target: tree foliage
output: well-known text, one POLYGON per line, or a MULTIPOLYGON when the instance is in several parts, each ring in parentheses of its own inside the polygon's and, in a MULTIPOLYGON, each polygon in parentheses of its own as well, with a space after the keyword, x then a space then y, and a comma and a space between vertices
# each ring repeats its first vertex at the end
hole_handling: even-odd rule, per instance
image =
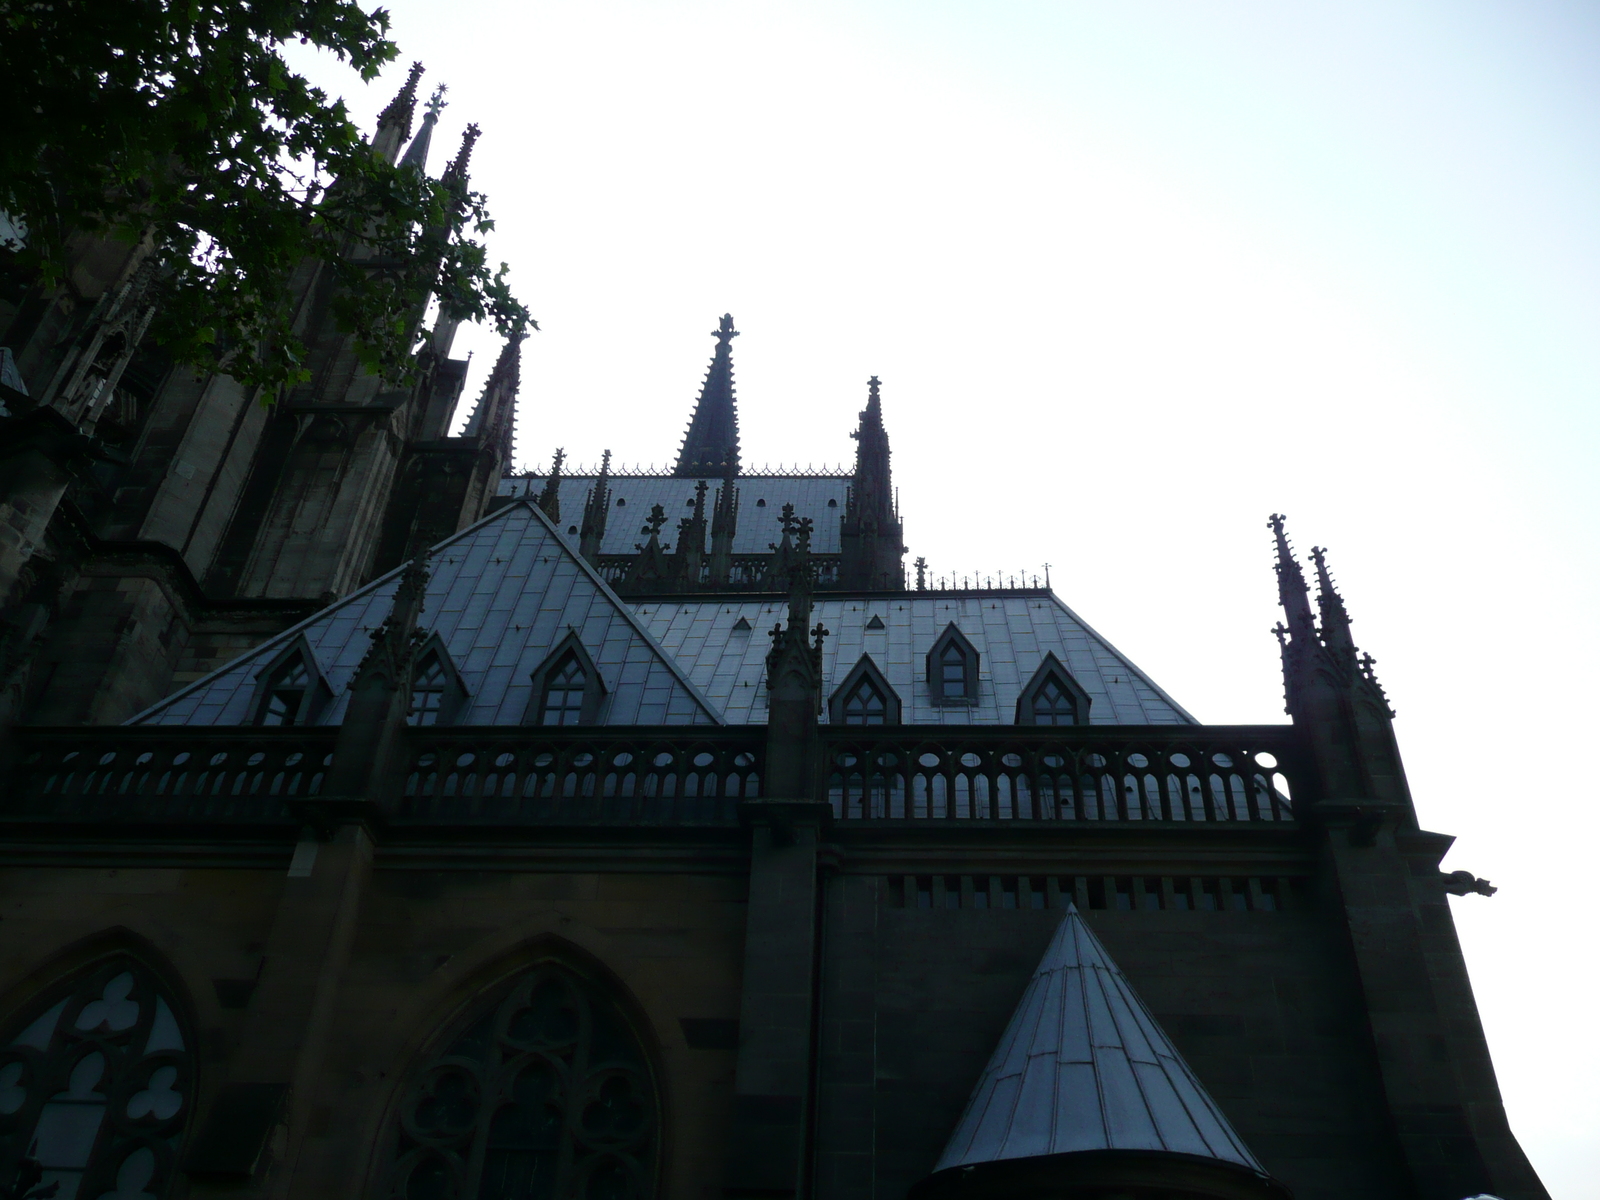
POLYGON ((49 285, 64 276, 72 237, 83 233, 152 239, 162 255, 160 307, 152 333, 177 361, 223 369, 247 383, 270 388, 304 378, 304 348, 292 327, 290 275, 307 260, 321 260, 336 277, 334 312, 369 367, 390 375, 404 374, 421 310, 431 292, 453 319, 492 322, 504 335, 520 334, 529 317, 507 288, 505 264, 491 272, 481 237, 492 228, 483 199, 459 176, 436 180, 384 161, 350 120, 345 108, 291 69, 281 51, 292 40, 331 52, 370 82, 397 54, 383 9, 366 12, 353 0, 0 0, 0 106, 8 126, 0 140, 0 208, 26 230, 15 261, 49 285))

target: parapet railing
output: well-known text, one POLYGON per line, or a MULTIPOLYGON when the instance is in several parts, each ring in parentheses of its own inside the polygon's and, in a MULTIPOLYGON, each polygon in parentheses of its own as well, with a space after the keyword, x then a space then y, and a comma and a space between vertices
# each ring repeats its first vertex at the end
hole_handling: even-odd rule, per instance
MULTIPOLYGON (((387 819, 403 824, 491 823, 667 825, 738 822, 738 799, 760 795, 765 728, 672 726, 619 729, 510 727, 432 727, 407 730, 404 771, 395 792, 379 800, 387 819)), ((140 726, 20 729, 18 762, 0 801, 0 818, 107 822, 295 824, 293 801, 318 797, 333 757, 337 727, 296 728, 140 726)))
POLYGON ((242 821, 287 822, 292 820, 288 800, 318 795, 333 753, 337 728, 121 726, 15 730, 20 752, 0 814, 13 817, 163 821, 242 821))
POLYGON ((838 820, 923 821, 1238 823, 1294 821, 1290 797, 1307 794, 1298 735, 1292 726, 1090 726, 1052 728, 944 726, 824 727, 821 734, 826 757, 825 793, 838 820))
MULTIPOLYGON (((822 727, 820 792, 839 821, 1065 823, 1283 823, 1295 820, 1290 798, 1310 795, 1298 735, 1292 726, 1096 726, 1053 728, 933 726, 822 727)), ((408 730, 402 771, 379 807, 395 824, 682 825, 735 823, 740 800, 763 795, 765 726, 756 726, 603 728, 431 727, 408 730)), ((331 727, 292 728, 144 726, 16 729, 17 762, 0 801, 0 820, 295 824, 295 802, 319 796, 339 730, 331 727)))
POLYGON ((399 820, 523 823, 687 824, 737 822, 739 800, 760 796, 765 735, 763 727, 671 727, 563 730, 520 727, 440 728, 413 731, 410 758, 397 813, 399 820))

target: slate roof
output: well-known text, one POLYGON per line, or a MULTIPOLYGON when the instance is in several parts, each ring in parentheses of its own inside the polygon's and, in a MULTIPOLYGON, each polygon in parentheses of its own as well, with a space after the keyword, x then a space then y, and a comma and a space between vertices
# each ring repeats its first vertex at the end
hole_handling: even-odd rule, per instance
MULTIPOLYGON (((783 504, 794 503, 797 518, 810 517, 814 523, 812 551, 819 554, 840 553, 840 524, 851 479, 834 476, 741 476, 735 482, 741 499, 733 545, 734 554, 766 554, 781 537, 779 522, 783 504)), ((640 532, 653 504, 661 504, 668 519, 661 536, 664 546, 674 545, 679 518, 691 515, 697 479, 669 476, 622 476, 609 477, 612 499, 601 549, 602 554, 632 554, 647 538, 640 532)), ((595 476, 563 476, 559 488, 562 534, 576 547, 586 500, 595 483, 595 476)), ((545 482, 542 476, 521 476, 500 480, 500 496, 537 497, 545 482)), ((723 480, 707 477, 706 517, 709 528, 716 492, 723 480)))
MULTIPOLYGON (((513 503, 434 548, 421 626, 440 634, 469 694, 460 724, 520 724, 530 700, 531 675, 570 628, 576 630, 600 671, 610 696, 601 720, 607 725, 716 723, 716 712, 596 573, 559 538, 545 516, 531 503, 513 503)), ((389 613, 401 571, 395 570, 133 718, 129 723, 223 725, 250 723, 258 673, 288 644, 303 634, 336 698, 319 719, 321 724, 339 724, 348 700, 345 690, 370 642, 368 634, 389 613)))
MULTIPOLYGON (((864 653, 870 654, 901 700, 903 724, 1014 724, 1017 698, 1049 652, 1053 652, 1090 696, 1090 724, 1193 724, 1196 720, 1058 599, 1047 595, 944 596, 938 593, 905 592, 874 599, 817 595, 812 616, 831 632, 824 642, 824 698, 830 696, 864 653), (978 702, 972 707, 934 707, 930 701, 925 656, 939 635, 953 621, 980 654, 978 702), (866 628, 875 615, 886 624, 882 632, 866 628)), ((771 645, 767 632, 787 614, 786 601, 688 598, 633 601, 643 623, 731 724, 766 721, 764 657, 771 645), (742 618, 750 623, 750 631, 736 629, 742 618)))
POLYGON ((1003 1160, 1085 1151, 1126 1150, 1163 1151, 1201 1156, 1264 1172, 1075 909, 1070 908, 1026 990, 935 1170, 1003 1160))

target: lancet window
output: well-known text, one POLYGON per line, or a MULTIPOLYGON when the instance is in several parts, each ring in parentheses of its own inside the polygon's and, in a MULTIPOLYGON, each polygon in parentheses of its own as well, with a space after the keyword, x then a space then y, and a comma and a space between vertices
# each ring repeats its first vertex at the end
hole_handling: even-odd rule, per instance
POLYGON ((0 1048, 0 1159, 8 1171, 39 1175, 35 1189, 56 1185, 54 1200, 92 1200, 165 1197, 177 1171, 175 1154, 192 1105, 194 1069, 193 1047, 178 1018, 178 1008, 147 967, 121 955, 88 970, 64 988, 48 994, 10 1023, 0 1048))
POLYGON ((388 1194, 398 1200, 461 1200, 473 1196, 529 1200, 647 1200, 654 1195, 659 1143, 659 1103, 650 1064, 628 1016, 601 982, 563 963, 547 961, 522 977, 499 999, 476 1015, 424 1066, 406 1092, 400 1109, 388 1194))

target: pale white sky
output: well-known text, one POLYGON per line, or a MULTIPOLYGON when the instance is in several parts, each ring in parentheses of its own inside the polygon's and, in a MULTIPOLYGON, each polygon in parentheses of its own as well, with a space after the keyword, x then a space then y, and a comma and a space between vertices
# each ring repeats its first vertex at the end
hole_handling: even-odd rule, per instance
MULTIPOLYGON (((1557 1200, 1600 1199, 1600 1041, 1595 1032, 1595 717, 1600 325, 1600 7, 1554 0, 1306 3, 825 3, 406 1, 393 4, 395 38, 452 91, 434 151, 437 169, 470 119, 484 128, 472 171, 500 224, 491 243, 544 328, 525 346, 518 459, 541 464, 559 444, 577 461, 667 462, 675 453, 723 311, 733 312, 745 462, 847 462, 868 375, 880 374, 910 546, 937 570, 1033 570, 1047 560, 1058 592, 1204 721, 1282 721, 1267 513, 1285 510, 1299 548, 1326 543, 1363 646, 1377 657, 1424 825, 1459 836, 1447 863, 1492 879, 1501 893, 1452 902, 1514 1127, 1557 1200)), ((399 84, 401 69, 368 90, 319 63, 313 69, 368 122, 399 84)), ((466 330, 477 389, 498 345, 466 330)))

